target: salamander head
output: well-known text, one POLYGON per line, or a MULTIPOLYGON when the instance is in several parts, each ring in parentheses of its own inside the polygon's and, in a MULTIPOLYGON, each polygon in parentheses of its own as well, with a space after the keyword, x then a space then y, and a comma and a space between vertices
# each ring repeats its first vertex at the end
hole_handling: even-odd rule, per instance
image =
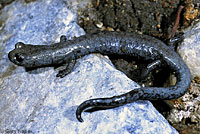
POLYGON ((8 57, 10 61, 19 66, 23 66, 28 68, 35 67, 47 66, 53 64, 53 62, 58 62, 60 61, 52 60, 53 58, 56 59, 56 54, 52 54, 52 51, 48 51, 50 47, 46 45, 47 46, 41 45, 31 45, 25 44, 21 42, 18 42, 15 46, 15 47, 16 48, 9 52, 8 57))
POLYGON ((15 64, 20 66, 24 66, 27 64, 25 63, 27 56, 27 51, 24 49, 23 49, 25 45, 21 42, 19 42, 15 45, 15 49, 9 52, 8 56, 9 60, 13 62, 15 64))

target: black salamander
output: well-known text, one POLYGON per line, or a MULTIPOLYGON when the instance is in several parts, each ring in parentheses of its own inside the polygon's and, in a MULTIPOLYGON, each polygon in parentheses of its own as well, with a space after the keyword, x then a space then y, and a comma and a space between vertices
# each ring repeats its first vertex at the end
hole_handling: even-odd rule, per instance
POLYGON ((152 61, 152 63, 148 65, 146 70, 144 74, 148 74, 152 70, 162 64, 167 66, 171 69, 176 73, 177 81, 175 85, 171 87, 142 87, 121 95, 108 98, 99 98, 87 100, 79 105, 76 111, 76 116, 79 121, 82 122, 81 113, 87 109, 90 108, 100 107, 105 108, 110 108, 124 105, 125 104, 130 103, 136 100, 144 100, 173 99, 178 98, 185 94, 190 84, 191 80, 190 76, 190 72, 188 68, 184 62, 178 55, 178 54, 167 46, 161 41, 155 38, 146 35, 142 35, 134 33, 110 32, 102 32, 95 34, 87 34, 83 36, 76 38, 72 40, 66 40, 66 36, 61 36, 60 41, 61 42, 50 45, 32 45, 26 44, 26 45, 21 42, 19 42, 15 45, 15 49, 9 52, 8 56, 10 60, 17 65, 22 66, 28 68, 67 63, 66 69, 59 71, 56 77, 64 77, 72 71, 75 64, 76 59, 88 54, 92 53, 111 54, 126 55, 141 58, 152 61))

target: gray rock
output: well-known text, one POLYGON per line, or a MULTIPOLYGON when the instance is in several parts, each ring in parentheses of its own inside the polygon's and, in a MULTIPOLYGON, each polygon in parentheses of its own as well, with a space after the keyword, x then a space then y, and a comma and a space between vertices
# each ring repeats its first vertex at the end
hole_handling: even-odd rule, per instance
POLYGON ((75 117, 75 112, 78 105, 88 99, 100 97, 109 97, 127 92, 139 87, 138 85, 121 72, 116 70, 108 58, 98 54, 91 54, 77 60, 75 70, 67 76, 61 79, 56 77, 57 70, 55 70, 51 67, 39 69, 27 72, 23 67, 17 67, 8 61, 7 54, 10 50, 14 48, 14 44, 19 41, 34 44, 48 44, 53 42, 57 42, 61 34, 67 33, 67 37, 79 36, 85 33, 75 22, 76 16, 70 11, 62 0, 58 1, 48 0, 50 1, 38 1, 25 5, 19 1, 14 2, 3 9, 3 13, 0 17, 5 19, 5 26, 1 34, 1 50, 2 54, 0 62, 1 63, 0 70, 0 108, 1 112, 0 117, 0 131, 6 133, 23 132, 42 133, 71 133, 95 134, 122 133, 130 133, 139 134, 146 133, 150 134, 159 133, 165 134, 178 133, 175 129, 171 127, 161 114, 157 112, 149 101, 138 101, 113 109, 97 111, 92 113, 82 113, 84 122, 80 123, 75 117))
POLYGON ((192 76, 192 77, 199 76, 200 76, 200 22, 195 25, 191 27, 190 27, 184 31, 184 36, 185 36, 184 40, 178 49, 178 51, 181 56, 184 60, 190 69, 192 76))

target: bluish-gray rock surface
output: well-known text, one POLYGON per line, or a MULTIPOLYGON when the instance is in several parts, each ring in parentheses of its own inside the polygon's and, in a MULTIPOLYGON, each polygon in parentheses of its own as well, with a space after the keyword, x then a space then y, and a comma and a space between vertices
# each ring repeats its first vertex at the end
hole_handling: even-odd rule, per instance
POLYGON ((178 51, 181 56, 188 66, 191 72, 193 78, 197 76, 200 77, 200 20, 199 22, 191 27, 187 28, 189 29, 184 30, 184 40, 178 48, 178 51))
POLYGON ((80 124, 75 117, 75 112, 78 105, 88 99, 100 97, 109 97, 127 92, 140 86, 131 80, 123 73, 115 69, 109 59, 99 54, 93 54, 83 57, 78 60, 74 71, 67 76, 61 79, 56 77, 57 70, 55 70, 51 67, 38 69, 27 73, 23 67, 17 67, 8 60, 7 55, 9 51, 13 49, 16 42, 21 41, 25 43, 38 44, 46 44, 58 42, 60 35, 65 34, 68 38, 84 34, 84 32, 76 23, 76 15, 72 13, 66 4, 67 2, 61 0, 57 1, 52 0, 46 1, 42 1, 32 2, 28 4, 18 1, 14 2, 3 9, 0 18, 4 20, 4 25, 0 34, 0 54, 0 82, 0 131, 3 132, 27 132, 46 134, 58 134, 62 133, 71 134, 96 134, 121 133, 126 134, 130 133, 139 134, 153 134, 157 133, 168 134, 174 134, 178 132, 172 127, 168 123, 160 113, 159 114, 149 101, 138 101, 113 109, 98 111, 91 113, 83 113, 82 115, 84 122, 80 124))

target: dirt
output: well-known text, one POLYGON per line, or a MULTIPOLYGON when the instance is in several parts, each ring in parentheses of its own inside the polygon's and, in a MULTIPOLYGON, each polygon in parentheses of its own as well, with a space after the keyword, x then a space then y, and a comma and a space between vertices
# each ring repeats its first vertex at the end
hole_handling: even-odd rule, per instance
POLYGON ((84 29, 87 33, 92 33, 97 32, 100 30, 104 30, 125 31, 130 32, 137 31, 160 38, 166 38, 167 36, 172 30, 173 25, 175 21, 177 12, 180 5, 185 5, 186 9, 181 15, 182 15, 180 23, 180 28, 191 23, 191 21, 200 16, 197 12, 200 4, 196 1, 196 3, 191 1, 192 2, 185 2, 187 1, 182 2, 179 0, 102 0, 104 1, 96 0, 92 0, 93 4, 88 6, 87 10, 81 11, 82 13, 79 19, 79 23, 84 29))
MULTIPOLYGON (((0 10, 4 8, 5 6, 10 4, 16 0, 0 0, 0 10)), ((32 2, 37 0, 24 0, 25 4, 26 3, 32 2)))
MULTIPOLYGON (((92 4, 87 6, 87 9, 80 9, 79 14, 79 25, 88 33, 94 33, 105 30, 110 31, 117 31, 136 32, 145 34, 153 36, 162 40, 163 40, 165 43, 171 33, 177 17, 177 13, 180 6, 185 6, 180 14, 180 20, 178 28, 175 36, 179 34, 183 29, 188 27, 199 21, 200 15, 200 4, 199 0, 92 0, 92 4)), ((200 109, 200 107, 195 107, 196 104, 194 103, 195 97, 200 96, 199 92, 200 88, 195 80, 192 81, 192 86, 195 92, 188 92, 187 96, 192 96, 189 101, 184 99, 184 97, 177 100, 169 101, 153 101, 154 106, 160 111, 173 127, 175 127, 180 133, 185 134, 187 133, 194 134, 198 133, 200 130, 200 122, 198 110, 200 109), (175 118, 180 115, 181 112, 187 112, 190 110, 185 107, 192 103, 191 107, 196 110, 192 111, 189 116, 185 117, 178 121, 175 118), (178 105, 184 107, 176 107, 178 105), (179 111, 177 113, 173 111, 179 111)), ((112 61, 118 69, 124 72, 130 78, 136 81, 140 84, 146 86, 164 86, 170 85, 166 81, 170 81, 169 76, 171 77, 170 73, 173 74, 172 72, 168 71, 164 68, 153 71, 145 80, 140 81, 139 82, 137 78, 142 70, 148 63, 143 62, 126 58, 118 57, 110 57, 112 61)))

